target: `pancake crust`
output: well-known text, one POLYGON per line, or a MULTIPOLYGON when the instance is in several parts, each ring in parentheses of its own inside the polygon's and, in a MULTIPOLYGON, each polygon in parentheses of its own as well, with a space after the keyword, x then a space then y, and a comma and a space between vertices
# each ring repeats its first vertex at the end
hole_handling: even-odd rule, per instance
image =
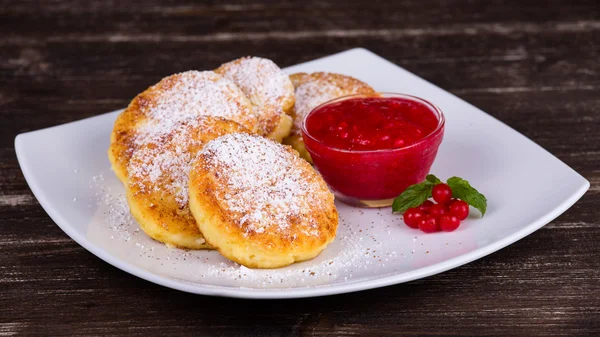
POLYGON ((190 170, 189 191, 190 208, 205 239, 224 256, 236 262, 251 268, 275 268, 310 259, 316 256, 335 238, 338 222, 338 214, 334 204, 334 197, 319 174, 291 148, 258 136, 242 133, 224 135, 208 143, 198 155, 190 170))
POLYGON ((290 136, 284 139, 282 143, 290 145, 299 152, 301 157, 312 163, 312 160, 304 145, 302 138, 301 129, 303 121, 307 114, 319 105, 336 98, 354 94, 376 94, 375 90, 365 83, 352 77, 339 74, 323 72, 317 72, 312 74, 302 73, 298 73, 290 75, 290 79, 295 87, 296 102, 291 116, 294 120, 290 136))
POLYGON ((124 112, 119 115, 115 123, 111 136, 111 143, 108 153, 110 161, 117 177, 126 185, 128 176, 127 169, 131 157, 136 148, 155 133, 170 129, 180 121, 201 115, 218 116, 237 122, 251 131, 256 131, 258 124, 257 116, 250 102, 239 88, 231 81, 211 71, 188 71, 163 78, 160 82, 135 97, 124 112))
POLYGON ((288 76, 271 60, 257 57, 244 57, 221 65, 215 72, 234 82, 250 100, 259 116, 259 124, 258 133, 279 142, 290 133, 292 122, 288 114, 294 106, 295 98, 294 87, 288 76))
POLYGON ((199 249, 212 248, 205 242, 189 209, 188 196, 188 173, 192 161, 207 142, 220 136, 230 133, 248 131, 235 122, 218 117, 200 116, 195 118, 182 121, 177 124, 169 131, 157 134, 148 139, 135 150, 130 161, 128 169, 129 174, 126 189, 128 202, 131 212, 147 235, 168 245, 191 249, 199 249))

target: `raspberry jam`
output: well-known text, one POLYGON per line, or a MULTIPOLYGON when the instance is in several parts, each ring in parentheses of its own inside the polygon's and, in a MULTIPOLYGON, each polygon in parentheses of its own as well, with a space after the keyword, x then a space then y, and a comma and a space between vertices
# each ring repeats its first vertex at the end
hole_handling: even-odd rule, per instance
POLYGON ((443 137, 444 119, 440 110, 429 102, 413 96, 397 94, 378 94, 381 96, 347 96, 326 103, 314 109, 305 119, 302 131, 305 145, 316 167, 339 199, 350 204, 373 207, 389 206, 395 197, 402 193, 408 186, 423 181, 434 160, 443 137))

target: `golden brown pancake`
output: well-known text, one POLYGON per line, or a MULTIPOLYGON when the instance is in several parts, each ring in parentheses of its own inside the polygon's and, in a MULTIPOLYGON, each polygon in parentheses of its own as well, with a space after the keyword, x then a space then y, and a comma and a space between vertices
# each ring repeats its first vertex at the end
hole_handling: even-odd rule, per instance
POLYGON ((132 154, 139 145, 145 142, 145 138, 150 137, 155 133, 170 129, 180 121, 201 115, 218 116, 237 122, 251 131, 255 131, 258 126, 257 116, 250 102, 239 88, 231 81, 211 71, 188 71, 163 78, 160 82, 135 97, 127 108, 116 120, 111 137, 111 144, 109 150, 109 158, 116 175, 123 183, 127 182, 127 167, 132 154))
POLYGON ((289 134, 292 124, 291 118, 287 115, 293 107, 295 101, 294 88, 289 78, 275 63, 268 59, 256 57, 244 57, 221 65, 215 72, 234 82, 251 101, 258 115, 259 123, 258 133, 279 142, 289 134))
POLYGON ((259 136, 242 133, 235 133, 220 137, 208 143, 198 155, 192 166, 189 183, 189 195, 190 208, 206 241, 227 258, 251 268, 275 268, 310 259, 316 256, 335 238, 338 222, 338 214, 334 204, 334 197, 319 174, 291 148, 259 136))
POLYGON ((132 214, 136 219, 145 233, 151 237, 168 245, 191 249, 211 248, 205 241, 189 209, 188 196, 188 174, 191 162, 206 143, 215 138, 233 132, 244 132, 248 130, 236 123, 219 117, 201 116, 184 120, 172 126, 170 130, 159 132, 145 139, 133 153, 128 166, 128 181, 126 185, 127 199, 132 214))
POLYGON ((301 157, 312 163, 309 153, 307 152, 302 139, 301 129, 303 121, 307 114, 321 104, 339 97, 356 94, 376 94, 375 90, 365 83, 352 77, 339 74, 323 72, 317 72, 312 74, 302 73, 298 73, 290 75, 290 79, 294 85, 296 98, 295 105, 292 114, 294 121, 290 136, 284 139, 284 144, 290 145, 299 152, 301 157))

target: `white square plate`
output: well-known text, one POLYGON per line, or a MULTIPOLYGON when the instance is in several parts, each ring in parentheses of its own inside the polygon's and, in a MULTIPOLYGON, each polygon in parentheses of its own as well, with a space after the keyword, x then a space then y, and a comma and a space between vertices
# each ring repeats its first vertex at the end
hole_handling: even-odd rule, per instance
POLYGON ((350 292, 396 284, 429 276, 462 265, 498 250, 537 230, 565 211, 579 199, 589 187, 589 182, 555 157, 522 135, 473 106, 378 56, 364 49, 354 49, 339 54, 287 68, 287 73, 325 71, 350 75, 371 84, 378 91, 407 93, 422 97, 439 106, 446 115, 446 134, 431 172, 444 179, 454 175, 464 177, 487 196, 489 202, 487 215, 482 220, 472 215, 455 232, 426 234, 403 225, 401 216, 391 214, 391 209, 358 209, 339 203, 340 224, 336 241, 315 259, 276 270, 251 270, 226 260, 215 251, 186 251, 168 248, 146 237, 129 215, 123 195, 123 187, 111 171, 107 155, 110 133, 118 111, 79 121, 19 135, 14 142, 21 168, 30 187, 42 206, 63 231, 85 248, 107 262, 125 271, 152 282, 176 289, 198 294, 250 298, 289 298, 318 296, 350 292))

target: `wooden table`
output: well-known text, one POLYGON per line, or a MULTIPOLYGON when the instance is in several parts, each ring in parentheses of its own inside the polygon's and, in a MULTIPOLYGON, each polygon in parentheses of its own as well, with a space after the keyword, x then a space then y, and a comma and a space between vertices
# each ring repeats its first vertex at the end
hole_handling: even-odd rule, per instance
POLYGON ((122 335, 133 336, 166 335, 378 335, 595 336, 600 335, 600 8, 598 1, 483 1, 463 0, 367 1, 338 4, 332 1, 274 1, 270 4, 237 2, 208 4, 180 3, 167 5, 162 1, 48 1, 0 0, 0 293, 0 336, 122 335), (366 47, 485 110, 550 151, 587 178, 593 187, 573 208, 532 235, 492 255, 449 272, 410 283, 365 292, 321 298, 273 301, 253 301, 195 296, 151 284, 108 265, 68 238, 50 219, 32 195, 17 164, 13 143, 16 134, 88 117, 124 107, 133 96, 166 75, 189 69, 211 69, 224 61, 248 54, 271 58, 282 67, 358 46, 366 47))

